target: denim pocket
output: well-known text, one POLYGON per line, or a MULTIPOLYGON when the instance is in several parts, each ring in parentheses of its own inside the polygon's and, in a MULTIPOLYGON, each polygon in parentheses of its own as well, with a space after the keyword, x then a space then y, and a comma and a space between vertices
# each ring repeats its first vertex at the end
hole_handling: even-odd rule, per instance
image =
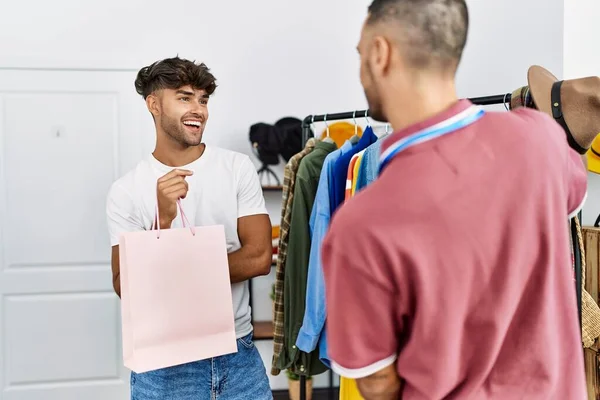
POLYGON ((243 346, 248 349, 252 349, 255 347, 254 343, 252 339, 252 334, 250 334, 246 336, 238 339, 239 343, 243 346))

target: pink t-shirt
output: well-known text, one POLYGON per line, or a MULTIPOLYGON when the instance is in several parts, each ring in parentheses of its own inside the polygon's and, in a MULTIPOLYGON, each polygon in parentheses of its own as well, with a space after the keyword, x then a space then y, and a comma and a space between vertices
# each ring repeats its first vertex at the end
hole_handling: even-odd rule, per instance
MULTIPOLYGON (((579 400, 587 397, 573 272, 570 255, 568 218, 581 208, 586 194, 586 171, 580 156, 568 147, 564 131, 551 118, 535 110, 521 109, 511 112, 488 112, 479 121, 458 131, 408 149, 393 158, 377 181, 348 201, 334 216, 322 250, 326 290, 329 355, 338 374, 352 378, 366 377, 393 363, 404 382, 403 399, 476 399, 579 400)), ((382 151, 398 140, 465 110, 471 103, 464 100, 434 118, 391 135, 383 145, 382 151)))

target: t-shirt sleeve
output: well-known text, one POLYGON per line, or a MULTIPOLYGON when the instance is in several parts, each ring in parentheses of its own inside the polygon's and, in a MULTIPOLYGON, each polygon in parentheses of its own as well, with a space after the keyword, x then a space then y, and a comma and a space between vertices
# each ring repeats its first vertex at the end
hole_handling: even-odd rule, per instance
POLYGON ((568 192, 568 213, 569 219, 573 217, 583 208, 587 195, 587 173, 584 162, 579 154, 570 148, 568 150, 568 157, 566 171, 566 185, 568 192))
MULTIPOLYGON (((563 178, 565 194, 567 198, 567 215, 569 219, 573 217, 582 209, 587 196, 587 170, 581 155, 571 148, 568 143, 566 134, 563 128, 550 116, 544 113, 523 108, 517 112, 528 113, 534 117, 538 128, 542 129, 541 133, 545 140, 553 140, 555 146, 558 146, 563 168, 563 178)), ((556 147, 551 150, 556 152, 556 147)))
POLYGON ((268 214, 266 207, 261 185, 255 167, 248 157, 246 156, 241 164, 238 173, 238 190, 237 194, 238 204, 238 218, 251 215, 262 214, 268 214))
POLYGON ((393 288, 389 280, 386 282, 376 264, 382 261, 376 257, 369 260, 369 256, 356 246, 345 245, 329 235, 325 240, 322 250, 323 268, 326 292, 328 351, 333 371, 341 376, 356 379, 367 377, 393 364, 398 357, 398 326, 395 316, 397 309, 393 288))
POLYGON ((139 216, 136 212, 135 204, 130 194, 119 184, 116 183, 112 185, 107 197, 106 209, 109 235, 111 246, 119 245, 120 236, 126 232, 140 231, 145 229, 139 216))

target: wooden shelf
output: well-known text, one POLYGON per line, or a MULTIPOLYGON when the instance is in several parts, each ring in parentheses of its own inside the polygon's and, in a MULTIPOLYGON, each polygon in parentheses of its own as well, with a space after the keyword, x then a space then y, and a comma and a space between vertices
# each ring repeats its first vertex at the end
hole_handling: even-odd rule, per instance
POLYGON ((254 340, 272 340, 274 336, 274 332, 273 325, 272 321, 253 321, 254 331, 254 340))

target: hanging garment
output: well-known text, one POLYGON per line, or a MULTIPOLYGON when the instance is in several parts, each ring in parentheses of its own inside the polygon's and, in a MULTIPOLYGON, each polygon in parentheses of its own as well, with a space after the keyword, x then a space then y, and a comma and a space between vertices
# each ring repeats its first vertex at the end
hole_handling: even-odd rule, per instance
POLYGON ((344 154, 336 161, 333 183, 333 196, 331 208, 332 215, 336 210, 342 204, 345 198, 345 193, 348 169, 351 160, 354 155, 377 141, 377 137, 374 133, 372 128, 369 126, 364 132, 358 143, 353 146, 352 150, 344 154))
MULTIPOLYGON (((600 283, 599 279, 600 261, 600 229, 597 227, 583 227, 582 232, 584 245, 586 270, 585 277, 581 282, 585 282, 585 289, 589 294, 593 302, 597 304, 599 297, 600 283)), ((600 346, 596 339, 592 345, 584 349, 586 379, 589 399, 596 399, 600 398, 600 380, 598 374, 600 367, 600 346)), ((582 331, 582 338, 586 334, 582 331)))
POLYGON ((342 377, 340 377, 340 385, 339 400, 364 400, 358 388, 356 381, 353 379, 342 377))
MULTIPOLYGON (((346 195, 346 201, 355 195, 357 186, 358 174, 364 153, 366 149, 353 156, 349 168, 346 195), (353 189, 347 190, 349 185, 353 189)), ((341 376, 340 379, 340 400, 364 400, 359 391, 356 381, 353 379, 341 376)))
MULTIPOLYGON (((581 300, 582 340, 585 348, 592 347, 599 336, 600 338, 600 309, 596 299, 591 296, 586 289, 587 261, 583 236, 581 227, 578 216, 573 218, 576 228, 578 241, 574 245, 574 251, 580 254, 574 257, 574 262, 580 261, 580 264, 582 277, 581 278, 582 285, 581 292, 581 300)), ((596 277, 597 280, 597 272, 596 277)))
POLYGON ((365 150, 362 150, 362 151, 358 153, 358 157, 354 166, 352 180, 352 185, 351 183, 352 189, 351 196, 354 196, 356 192, 357 188, 358 174, 362 160, 365 150))
POLYGON ((357 178, 356 187, 357 192, 363 189, 375 181, 378 175, 378 169, 380 152, 382 144, 387 136, 387 134, 382 136, 373 144, 366 149, 361 160, 357 178))
POLYGON ((291 216, 295 185, 296 176, 301 160, 313 151, 317 140, 310 138, 307 142, 304 149, 296 155, 291 157, 284 169, 284 176, 282 196, 282 207, 276 269, 276 275, 274 287, 273 314, 273 326, 274 332, 272 365, 271 374, 275 376, 279 374, 281 370, 277 367, 279 364, 279 355, 283 346, 284 340, 284 281, 291 216))
POLYGON ((301 328, 295 345, 303 352, 310 353, 318 347, 320 360, 328 367, 330 366, 327 351, 327 340, 324 328, 326 315, 325 298, 325 290, 322 271, 320 247, 329 225, 331 215, 330 208, 330 184, 335 163, 340 156, 352 149, 352 144, 348 141, 343 144, 341 148, 329 154, 325 159, 321 172, 314 204, 312 210, 310 220, 311 243, 309 259, 307 282, 305 311, 301 328))
POLYGON ((343 186, 345 187, 346 173, 344 172, 343 176, 337 173, 339 172, 336 167, 338 162, 340 158, 344 157, 348 154, 352 153, 355 146, 357 145, 358 141, 349 140, 340 148, 341 152, 337 158, 331 164, 328 168, 328 180, 329 202, 329 210, 328 212, 332 215, 336 208, 337 204, 338 197, 336 193, 336 189, 338 186, 337 180, 342 179, 344 180, 343 186))
MULTIPOLYGON (((351 124, 347 122, 337 122, 329 125, 329 137, 335 142, 337 146, 341 148, 343 144, 356 134, 360 137, 362 135, 363 131, 362 127, 351 124)), ((324 129, 321 135, 321 141, 327 137, 327 129, 324 129)))
POLYGON ((328 370, 320 361, 318 351, 307 353, 301 352, 296 345, 297 338, 304 317, 309 256, 311 244, 309 226, 309 221, 315 198, 322 168, 326 156, 337 149, 336 144, 318 141, 313 152, 303 159, 298 169, 294 191, 294 196, 290 226, 287 260, 285 268, 284 291, 284 344, 280 354, 278 367, 282 370, 289 369, 299 375, 315 376, 328 370))
POLYGON ((358 153, 353 155, 349 164, 347 171, 347 175, 345 193, 344 199, 347 200, 352 196, 352 188, 354 172, 355 166, 359 156, 358 153))
POLYGON ((600 300, 600 227, 586 227, 588 226, 582 228, 582 232, 585 252, 586 272, 585 287, 596 303, 600 300))

